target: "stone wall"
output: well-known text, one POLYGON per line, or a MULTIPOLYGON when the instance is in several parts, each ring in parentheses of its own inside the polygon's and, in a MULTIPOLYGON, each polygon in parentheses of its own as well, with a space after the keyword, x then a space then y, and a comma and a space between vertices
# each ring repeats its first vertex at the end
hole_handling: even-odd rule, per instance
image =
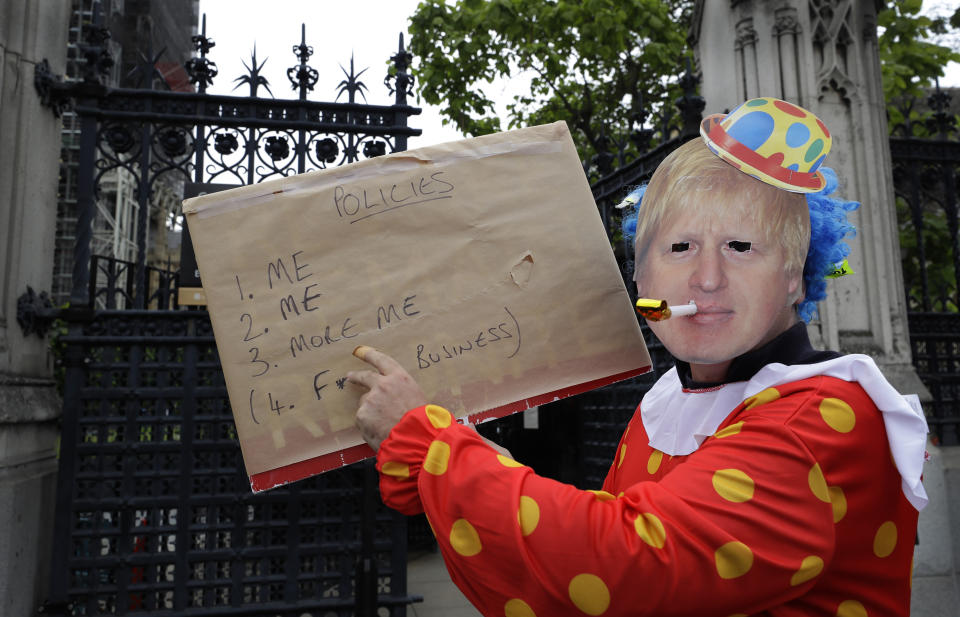
POLYGON ((921 394, 921 400, 929 400, 929 394, 912 367, 900 259, 885 108, 879 67, 876 15, 883 1, 839 0, 781 0, 773 3, 755 0, 699 1, 691 33, 708 114, 729 110, 748 98, 771 96, 793 102, 816 113, 832 131, 833 147, 824 165, 835 169, 840 179, 840 196, 862 202, 862 207, 850 217, 859 232, 847 241, 851 248, 849 262, 856 274, 831 281, 828 287, 828 298, 819 304, 820 319, 810 327, 813 344, 830 349, 870 354, 900 392, 921 394))
POLYGON ((54 72, 64 72, 69 3, 28 0, 0 0, 0 615, 7 617, 33 617, 43 599, 49 564, 54 502, 59 403, 51 377, 51 360, 45 340, 34 334, 25 337, 17 324, 17 300, 30 286, 38 292, 50 290, 52 267, 61 124, 50 109, 43 107, 34 86, 34 66, 48 58, 54 72))

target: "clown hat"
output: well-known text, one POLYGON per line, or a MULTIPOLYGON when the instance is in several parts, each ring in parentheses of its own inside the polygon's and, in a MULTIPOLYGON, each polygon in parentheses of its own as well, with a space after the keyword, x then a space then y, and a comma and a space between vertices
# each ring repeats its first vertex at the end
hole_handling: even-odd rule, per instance
POLYGON ((712 152, 737 169, 766 183, 791 192, 810 193, 822 190, 827 182, 819 169, 832 145, 832 139, 826 126, 812 113, 795 105, 775 98, 764 97, 748 100, 726 115, 718 114, 709 116, 702 121, 700 130, 702 138, 712 152))

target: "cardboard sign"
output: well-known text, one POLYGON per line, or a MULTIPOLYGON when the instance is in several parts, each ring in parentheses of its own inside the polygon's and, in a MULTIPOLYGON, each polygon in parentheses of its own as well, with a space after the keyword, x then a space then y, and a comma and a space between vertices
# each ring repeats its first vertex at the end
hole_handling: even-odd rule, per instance
POLYGON ((556 123, 388 155, 337 168, 280 179, 190 199, 184 202, 247 471, 254 490, 261 490, 372 456, 353 424, 362 389, 345 382, 346 372, 371 368, 351 355, 356 345, 367 344, 389 353, 414 376, 431 402, 447 407, 458 418, 473 422, 510 413, 648 371, 651 361, 566 124, 556 123))

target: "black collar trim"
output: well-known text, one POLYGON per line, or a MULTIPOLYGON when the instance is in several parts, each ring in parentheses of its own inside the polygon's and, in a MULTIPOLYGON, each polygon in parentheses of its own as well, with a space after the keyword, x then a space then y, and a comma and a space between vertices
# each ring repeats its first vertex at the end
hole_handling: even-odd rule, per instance
POLYGON ((720 382, 699 382, 692 379, 689 362, 676 361, 677 373, 684 391, 700 391, 716 389, 724 384, 749 380, 766 365, 773 363, 788 365, 812 364, 840 357, 842 354, 832 351, 822 351, 814 349, 809 340, 806 323, 798 322, 766 344, 734 358, 728 370, 725 380, 720 382))

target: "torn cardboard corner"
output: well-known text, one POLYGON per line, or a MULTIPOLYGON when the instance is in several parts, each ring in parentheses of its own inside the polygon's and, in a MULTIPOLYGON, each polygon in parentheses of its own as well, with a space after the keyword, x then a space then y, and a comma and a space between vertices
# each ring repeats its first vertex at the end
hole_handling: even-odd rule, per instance
POLYGON ((184 203, 245 462, 256 491, 373 455, 352 425, 362 389, 345 381, 347 371, 368 368, 352 351, 365 344, 391 354, 417 380, 431 401, 473 421, 517 411, 649 370, 650 359, 566 124, 556 123, 393 154, 345 166, 198 197, 184 203))

